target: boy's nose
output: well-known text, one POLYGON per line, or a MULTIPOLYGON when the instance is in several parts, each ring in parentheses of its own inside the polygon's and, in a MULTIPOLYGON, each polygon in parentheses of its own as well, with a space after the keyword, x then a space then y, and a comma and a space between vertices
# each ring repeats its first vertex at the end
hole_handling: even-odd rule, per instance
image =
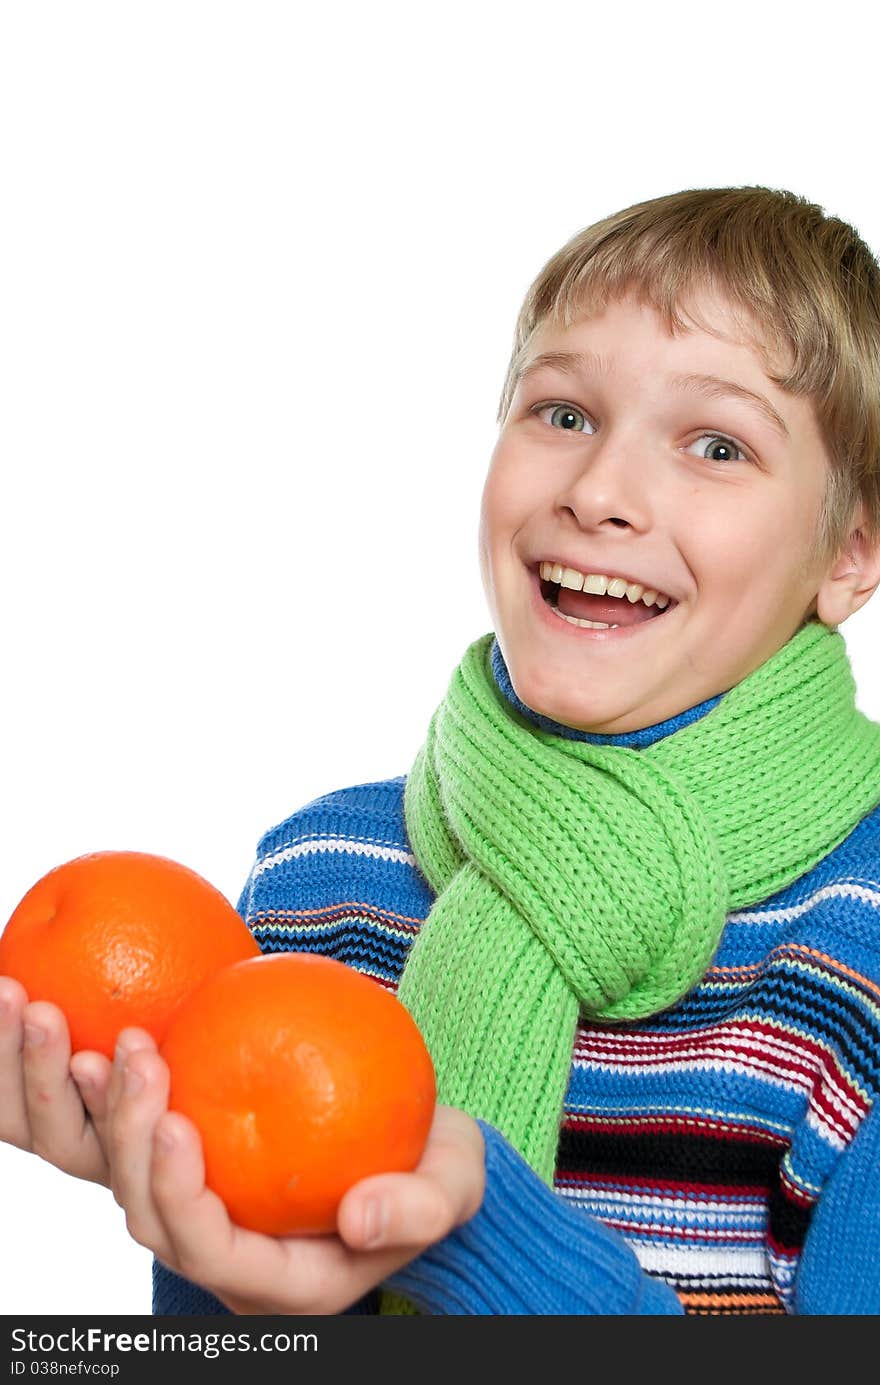
POLYGON ((571 510, 583 529, 595 528, 606 521, 619 526, 626 525, 641 530, 651 527, 651 486, 644 454, 637 456, 621 442, 610 444, 604 441, 591 449, 588 458, 572 462, 572 470, 565 478, 557 494, 557 508, 571 510))

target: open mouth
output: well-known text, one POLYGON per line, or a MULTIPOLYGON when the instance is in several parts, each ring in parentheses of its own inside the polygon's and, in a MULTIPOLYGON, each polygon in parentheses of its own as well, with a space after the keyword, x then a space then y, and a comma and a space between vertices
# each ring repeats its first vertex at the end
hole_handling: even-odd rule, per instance
POLYGON ((678 604, 670 598, 665 608, 655 604, 646 605, 641 599, 631 601, 626 595, 618 596, 577 591, 541 577, 539 571, 535 570, 543 600, 563 619, 582 628, 603 629, 629 627, 659 619, 678 604))

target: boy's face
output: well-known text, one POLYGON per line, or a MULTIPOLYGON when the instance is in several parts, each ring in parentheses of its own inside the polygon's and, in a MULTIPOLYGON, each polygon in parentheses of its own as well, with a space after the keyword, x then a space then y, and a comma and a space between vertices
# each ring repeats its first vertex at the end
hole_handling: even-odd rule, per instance
POLYGON ((516 693, 530 708, 574 728, 615 734, 654 724, 733 686, 777 651, 815 610, 824 571, 807 562, 826 482, 827 460, 810 401, 784 393, 768 379, 760 354, 744 340, 724 299, 700 293, 691 300, 699 318, 714 328, 671 336, 654 310, 628 298, 609 305, 601 314, 564 330, 544 324, 532 342, 526 368, 546 352, 589 353, 584 363, 548 363, 520 378, 491 460, 480 513, 480 564, 494 627, 516 693), (670 598, 664 610, 625 595, 576 592, 540 581, 541 561, 640 584, 670 598), (787 431, 752 402, 708 384, 690 386, 675 376, 713 376, 765 398, 787 431), (619 628, 582 628, 567 621, 545 601, 542 590, 568 614, 619 628))

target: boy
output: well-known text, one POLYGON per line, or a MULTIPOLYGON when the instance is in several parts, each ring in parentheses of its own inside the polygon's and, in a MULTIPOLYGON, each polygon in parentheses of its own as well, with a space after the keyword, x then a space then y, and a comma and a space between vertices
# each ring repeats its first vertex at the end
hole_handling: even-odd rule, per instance
POLYGON ((336 1237, 281 1242, 235 1229, 204 1183, 198 1136, 182 1116, 167 1113, 167 1071, 145 1033, 124 1030, 112 1071, 96 1054, 71 1056, 61 1014, 0 982, 3 1136, 76 1174, 111 1184, 133 1235, 156 1253, 155 1312, 370 1312, 416 1308, 433 1313, 860 1313, 880 1311, 877 1085, 880 1080, 880 728, 859 714, 839 626, 880 583, 880 269, 853 229, 792 194, 753 187, 688 191, 634 206, 578 234, 540 271, 520 314, 480 516, 480 564, 495 631, 468 647, 408 775, 319 797, 263 837, 239 909, 265 950, 313 947, 397 987, 422 1029, 437 1067, 440 1108, 418 1171, 366 1180, 345 1196, 336 1237), (41 1042, 22 1042, 23 1021, 41 1042))

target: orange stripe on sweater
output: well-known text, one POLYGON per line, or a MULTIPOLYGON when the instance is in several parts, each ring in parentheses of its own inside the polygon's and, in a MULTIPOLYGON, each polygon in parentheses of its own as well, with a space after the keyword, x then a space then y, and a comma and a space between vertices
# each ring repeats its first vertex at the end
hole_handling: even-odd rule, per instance
POLYGON ((781 1314, 785 1311, 774 1294, 726 1294, 692 1293, 677 1291, 679 1298, 686 1309, 712 1313, 736 1312, 777 1313, 781 1314))
MULTIPOLYGON (((783 960, 786 956, 797 955, 805 956, 824 964, 832 971, 848 977, 862 987, 880 998, 880 986, 867 977, 828 955, 801 944, 790 943, 776 951, 769 965, 776 960, 783 960)), ((763 958, 759 962, 737 965, 710 967, 704 975, 704 983, 714 978, 745 976, 768 970, 768 958, 763 958)))

